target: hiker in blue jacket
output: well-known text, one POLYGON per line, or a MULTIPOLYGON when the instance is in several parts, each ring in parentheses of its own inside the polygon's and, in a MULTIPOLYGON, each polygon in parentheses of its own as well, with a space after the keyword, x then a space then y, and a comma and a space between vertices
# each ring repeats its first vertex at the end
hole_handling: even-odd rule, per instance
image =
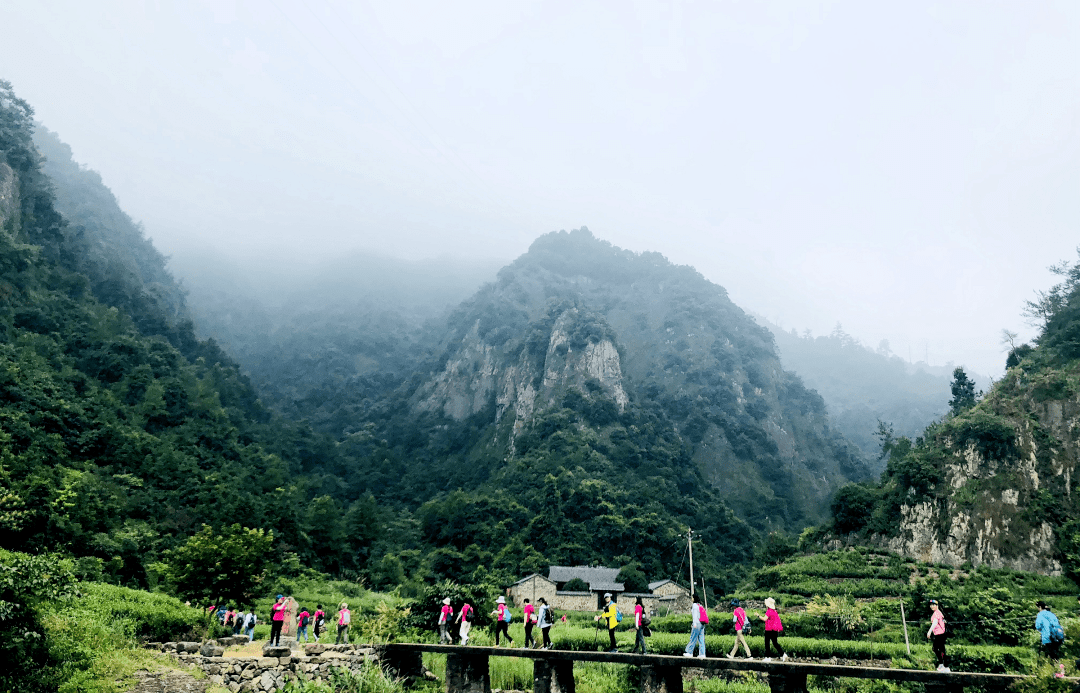
POLYGON ((1064 632, 1057 617, 1048 608, 1047 604, 1041 600, 1036 603, 1039 609, 1035 622, 1035 629, 1039 631, 1041 636, 1041 650, 1052 660, 1056 661, 1060 655, 1060 648, 1064 640, 1064 632))

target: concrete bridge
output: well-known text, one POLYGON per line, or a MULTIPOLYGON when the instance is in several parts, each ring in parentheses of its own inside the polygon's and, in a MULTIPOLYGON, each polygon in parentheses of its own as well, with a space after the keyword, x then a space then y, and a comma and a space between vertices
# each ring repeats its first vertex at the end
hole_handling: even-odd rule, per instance
POLYGON ((1023 675, 932 671, 722 658, 689 658, 677 656, 556 650, 539 650, 484 647, 400 643, 379 646, 381 658, 385 665, 402 676, 417 676, 421 673, 422 653, 446 654, 446 693, 490 693, 489 658, 493 656, 534 659, 534 693, 575 693, 573 662, 598 662, 630 665, 640 667, 640 693, 683 693, 682 669, 686 668, 761 672, 767 674, 771 693, 806 693, 808 675, 888 680, 923 684, 927 693, 959 693, 963 687, 979 687, 993 693, 1002 692, 1012 684, 1029 677, 1023 675))

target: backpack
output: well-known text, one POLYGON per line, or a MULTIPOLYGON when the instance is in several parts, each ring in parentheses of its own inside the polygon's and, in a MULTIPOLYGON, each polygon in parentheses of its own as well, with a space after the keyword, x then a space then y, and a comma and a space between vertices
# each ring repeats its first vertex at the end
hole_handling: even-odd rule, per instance
POLYGON ((245 623, 245 629, 251 629, 255 627, 257 619, 257 617, 253 612, 247 619, 245 623))
POLYGON ((641 623, 642 627, 649 627, 651 624, 651 619, 650 617, 643 614, 642 616, 641 623))
POLYGON ((310 621, 310 617, 307 615, 305 615, 301 618, 300 627, 307 627, 310 621))
POLYGON ((351 622, 351 613, 347 610, 342 613, 341 621, 343 625, 349 625, 351 622))
POLYGON ((703 624, 708 624, 709 622, 708 616, 707 612, 705 608, 699 604, 698 607, 700 610, 700 622, 703 624))
POLYGON ((557 615, 554 609, 549 606, 546 617, 546 621, 549 627, 554 625, 557 620, 557 615))
POLYGON ((473 609, 469 605, 465 605, 462 609, 461 613, 463 621, 471 623, 473 620, 473 609))
POLYGON ((510 623, 512 619, 512 614, 510 608, 504 608, 502 618, 501 620, 507 623, 510 623))
POLYGON ((1051 643, 1063 643, 1065 640, 1065 633, 1059 622, 1051 626, 1049 636, 1051 643))
POLYGON ((622 622, 623 616, 621 611, 616 605, 615 610, 616 614, 616 620, 617 624, 622 622))

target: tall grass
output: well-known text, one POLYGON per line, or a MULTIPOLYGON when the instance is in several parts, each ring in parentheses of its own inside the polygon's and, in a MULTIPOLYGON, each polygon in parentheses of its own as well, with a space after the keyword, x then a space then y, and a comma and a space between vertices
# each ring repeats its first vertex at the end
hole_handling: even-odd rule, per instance
POLYGON ((114 693, 126 689, 135 671, 145 668, 161 668, 161 662, 148 652, 138 648, 138 638, 143 637, 161 638, 198 637, 198 629, 203 622, 201 614, 173 598, 115 586, 93 583, 80 583, 81 598, 57 604, 43 619, 51 660, 58 663, 41 673, 48 680, 46 688, 54 687, 61 693, 114 693))

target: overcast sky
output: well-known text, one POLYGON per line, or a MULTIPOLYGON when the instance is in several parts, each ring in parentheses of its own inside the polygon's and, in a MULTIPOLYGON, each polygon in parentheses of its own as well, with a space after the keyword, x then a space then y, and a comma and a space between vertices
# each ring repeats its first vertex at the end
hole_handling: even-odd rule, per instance
POLYGON ((96 170, 165 254, 213 249, 229 257, 309 262, 357 248, 406 257, 456 256, 513 259, 541 233, 586 225, 599 237, 633 250, 655 250, 724 286, 739 305, 789 327, 827 333, 836 323, 870 346, 888 338, 895 353, 939 365, 951 360, 995 377, 1003 370, 1002 327, 1031 335, 1020 314, 1024 300, 1053 283, 1047 265, 1076 257, 1080 216, 1080 2, 630 2, 381 2, 261 0, 246 2, 55 2, 7 0, 0 4, 0 75, 34 106, 40 120, 72 146, 77 160, 96 170))

